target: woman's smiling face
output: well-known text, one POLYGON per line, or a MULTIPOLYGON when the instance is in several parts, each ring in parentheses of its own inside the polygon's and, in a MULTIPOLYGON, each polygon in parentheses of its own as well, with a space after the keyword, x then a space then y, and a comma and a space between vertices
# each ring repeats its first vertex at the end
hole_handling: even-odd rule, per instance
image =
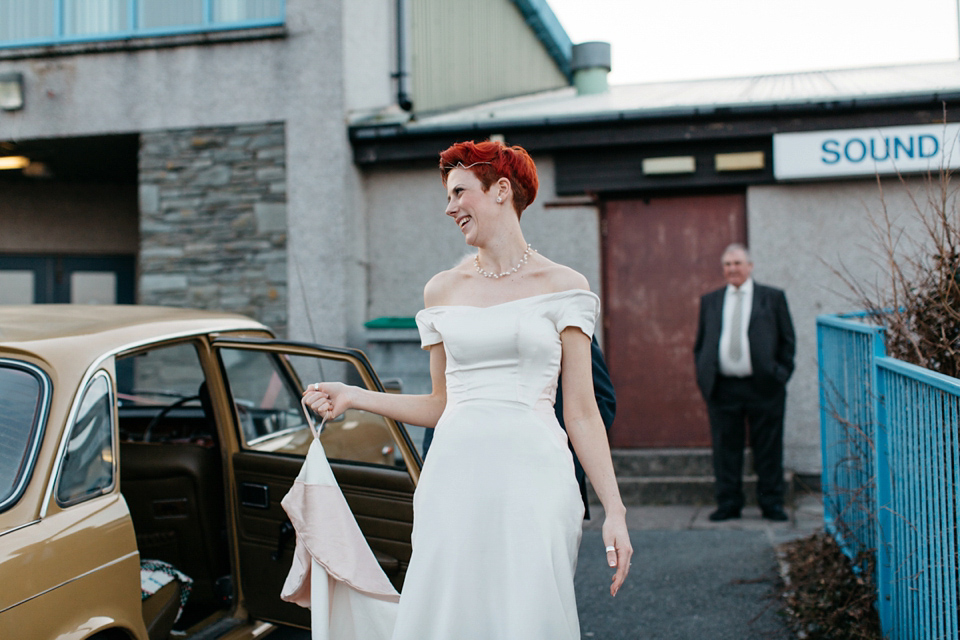
POLYGON ((458 168, 450 171, 447 177, 447 206, 444 213, 454 219, 469 244, 473 245, 481 228, 486 208, 495 203, 495 196, 492 190, 484 190, 483 184, 471 170, 458 168))

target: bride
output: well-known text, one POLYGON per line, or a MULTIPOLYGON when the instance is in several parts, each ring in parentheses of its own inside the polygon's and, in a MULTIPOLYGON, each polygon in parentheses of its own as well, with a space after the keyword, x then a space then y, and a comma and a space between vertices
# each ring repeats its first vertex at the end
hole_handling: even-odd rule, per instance
POLYGON ((573 583, 582 526, 583 506, 567 441, 572 444, 604 508, 603 538, 608 565, 614 570, 609 592, 615 596, 628 574, 632 550, 606 435, 593 392, 590 343, 599 311, 599 301, 582 275, 541 255, 525 241, 520 224, 521 213, 536 197, 538 182, 535 165, 525 150, 493 141, 457 143, 441 153, 440 166, 448 203, 445 213, 477 253, 453 268, 435 275, 424 288, 424 309, 416 315, 423 348, 429 350, 432 391, 429 395, 383 394, 337 383, 316 383, 303 393, 306 404, 329 418, 352 408, 377 412, 407 423, 435 428, 435 435, 414 496, 413 551, 400 600, 394 640, 508 639, 549 640, 581 638, 573 583), (566 435, 555 418, 553 404, 561 368, 566 435))

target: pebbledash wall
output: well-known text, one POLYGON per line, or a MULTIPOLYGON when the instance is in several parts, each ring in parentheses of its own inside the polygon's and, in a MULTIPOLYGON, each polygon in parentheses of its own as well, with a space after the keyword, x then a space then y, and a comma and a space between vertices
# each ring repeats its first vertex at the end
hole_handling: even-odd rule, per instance
MULTIPOLYGON (((370 168, 366 171, 364 184, 367 203, 367 235, 371 248, 368 265, 369 279, 368 316, 413 316, 423 305, 423 289, 428 280, 438 272, 452 267, 476 250, 466 244, 462 233, 451 218, 445 214, 446 194, 435 159, 405 167, 370 168)), ((526 240, 538 251, 548 258, 577 270, 587 278, 593 291, 601 293, 600 232, 599 213, 596 207, 582 198, 561 198, 556 195, 554 163, 552 156, 539 154, 534 156, 540 183, 535 201, 522 213, 521 224, 526 240)))
POLYGON ((228 309, 255 317, 283 336, 287 335, 287 254, 286 150, 283 123, 255 124, 142 132, 139 158, 140 244, 139 303, 214 309, 228 309))
POLYGON ((757 281, 781 286, 786 292, 797 336, 796 369, 788 387, 785 445, 785 464, 802 473, 818 472, 820 468, 819 394, 816 331, 816 316, 826 313, 842 313, 862 309, 861 303, 841 279, 840 274, 870 288, 875 285, 885 290, 888 281, 883 274, 882 250, 876 235, 885 207, 896 225, 905 231, 898 246, 905 251, 913 250, 912 240, 923 240, 924 232, 913 203, 927 204, 929 185, 923 177, 910 176, 901 181, 896 177, 883 178, 878 185, 876 177, 825 182, 754 186, 747 190, 748 235, 757 281))

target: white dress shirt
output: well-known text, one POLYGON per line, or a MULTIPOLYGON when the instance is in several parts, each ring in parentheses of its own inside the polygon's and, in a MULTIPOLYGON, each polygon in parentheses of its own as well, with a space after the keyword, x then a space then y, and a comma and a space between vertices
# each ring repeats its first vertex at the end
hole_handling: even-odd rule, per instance
POLYGON ((750 347, 747 333, 752 306, 754 285, 752 278, 748 278, 739 288, 740 293, 743 297, 743 303, 740 327, 731 327, 737 288, 732 285, 728 284, 725 292, 722 313, 722 324, 719 345, 719 368, 722 375, 730 377, 744 377, 751 376, 753 372, 750 356, 750 347), (738 331, 741 338, 741 354, 739 359, 735 361, 730 358, 729 349, 731 336, 734 331, 738 331))

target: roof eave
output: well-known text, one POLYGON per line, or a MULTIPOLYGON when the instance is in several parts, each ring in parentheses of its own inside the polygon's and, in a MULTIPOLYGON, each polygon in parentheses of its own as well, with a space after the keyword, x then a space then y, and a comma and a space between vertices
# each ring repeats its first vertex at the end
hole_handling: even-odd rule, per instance
MULTIPOLYGON (((841 98, 772 103, 752 103, 612 111, 586 114, 508 119, 477 120, 428 125, 420 125, 416 123, 384 125, 356 125, 348 127, 356 164, 365 165, 416 159, 435 159, 438 151, 444 147, 433 148, 430 141, 435 140, 440 144, 449 144, 449 140, 481 137, 497 133, 507 135, 513 132, 560 132, 573 129, 580 130, 631 124, 675 123, 685 120, 695 124, 720 118, 747 120, 754 118, 778 118, 831 113, 846 114, 864 111, 899 109, 943 109, 948 105, 960 102, 960 90, 941 92, 841 98)), ((545 147, 529 151, 549 150, 545 147)))

